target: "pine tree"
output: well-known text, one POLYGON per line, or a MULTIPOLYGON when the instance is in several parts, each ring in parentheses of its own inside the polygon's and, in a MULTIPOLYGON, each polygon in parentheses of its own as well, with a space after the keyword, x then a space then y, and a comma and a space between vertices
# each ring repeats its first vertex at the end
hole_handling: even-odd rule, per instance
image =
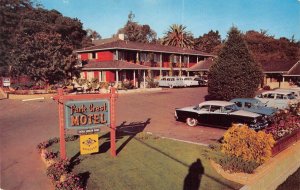
POLYGON ((232 27, 228 33, 228 38, 215 63, 210 69, 209 75, 208 90, 209 96, 215 99, 225 100, 229 100, 235 98, 247 98, 253 97, 262 79, 262 70, 259 64, 255 63, 248 49, 241 33, 236 27, 232 27))

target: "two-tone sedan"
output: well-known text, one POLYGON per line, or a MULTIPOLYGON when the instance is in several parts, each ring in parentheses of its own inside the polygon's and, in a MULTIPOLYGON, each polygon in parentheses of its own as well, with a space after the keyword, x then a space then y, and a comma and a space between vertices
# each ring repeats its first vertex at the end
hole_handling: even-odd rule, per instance
POLYGON ((175 117, 177 121, 181 121, 185 122, 190 126, 195 126, 199 124, 209 126, 219 127, 223 128, 227 128, 231 127, 233 123, 242 124, 247 124, 251 128, 257 130, 263 129, 268 126, 267 120, 259 114, 246 111, 242 110, 238 110, 235 103, 231 102, 221 101, 206 101, 198 105, 189 107, 181 108, 177 108, 175 111, 175 117))

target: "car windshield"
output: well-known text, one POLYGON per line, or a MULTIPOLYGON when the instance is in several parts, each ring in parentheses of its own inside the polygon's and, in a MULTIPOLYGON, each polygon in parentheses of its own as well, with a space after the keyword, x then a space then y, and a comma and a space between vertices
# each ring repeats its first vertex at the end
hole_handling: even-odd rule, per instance
POLYGON ((224 112, 229 113, 235 111, 239 110, 238 109, 236 105, 234 104, 230 105, 224 107, 224 112))
POLYGON ((253 105, 256 107, 264 107, 266 105, 264 104, 263 103, 259 101, 255 101, 254 103, 253 101, 253 105))
POLYGON ((288 99, 295 99, 295 96, 291 94, 286 95, 288 96, 288 99))

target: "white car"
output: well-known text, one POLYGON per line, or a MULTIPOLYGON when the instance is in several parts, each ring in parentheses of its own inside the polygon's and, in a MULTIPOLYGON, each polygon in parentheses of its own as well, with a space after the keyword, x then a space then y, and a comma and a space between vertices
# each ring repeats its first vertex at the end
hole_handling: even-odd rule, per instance
POLYGON ((184 87, 199 86, 199 82, 192 77, 180 77, 182 78, 184 87))
POLYGON ((283 92, 288 92, 295 96, 295 97, 298 101, 299 103, 300 101, 300 89, 277 89, 274 91, 283 92))
POLYGON ((158 81, 158 85, 161 87, 167 87, 171 88, 176 87, 182 87, 184 86, 183 79, 180 77, 163 77, 159 80, 158 81))
POLYGON ((259 100, 263 103, 267 105, 269 107, 273 107, 279 109, 287 109, 291 106, 295 106, 297 105, 297 101, 295 97, 292 93, 288 92, 276 91, 268 91, 261 93, 262 94, 256 96, 255 98, 259 100))

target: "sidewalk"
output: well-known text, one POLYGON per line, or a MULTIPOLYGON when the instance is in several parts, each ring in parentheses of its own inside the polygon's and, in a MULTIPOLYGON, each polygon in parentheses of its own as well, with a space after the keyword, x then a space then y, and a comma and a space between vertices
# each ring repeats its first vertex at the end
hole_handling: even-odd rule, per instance
POLYGON ((265 164, 258 168, 257 173, 253 178, 249 179, 249 182, 245 186, 240 189, 243 190, 274 190, 282 183, 292 174, 300 167, 300 141, 298 141, 285 150, 280 153, 265 163, 265 164))

